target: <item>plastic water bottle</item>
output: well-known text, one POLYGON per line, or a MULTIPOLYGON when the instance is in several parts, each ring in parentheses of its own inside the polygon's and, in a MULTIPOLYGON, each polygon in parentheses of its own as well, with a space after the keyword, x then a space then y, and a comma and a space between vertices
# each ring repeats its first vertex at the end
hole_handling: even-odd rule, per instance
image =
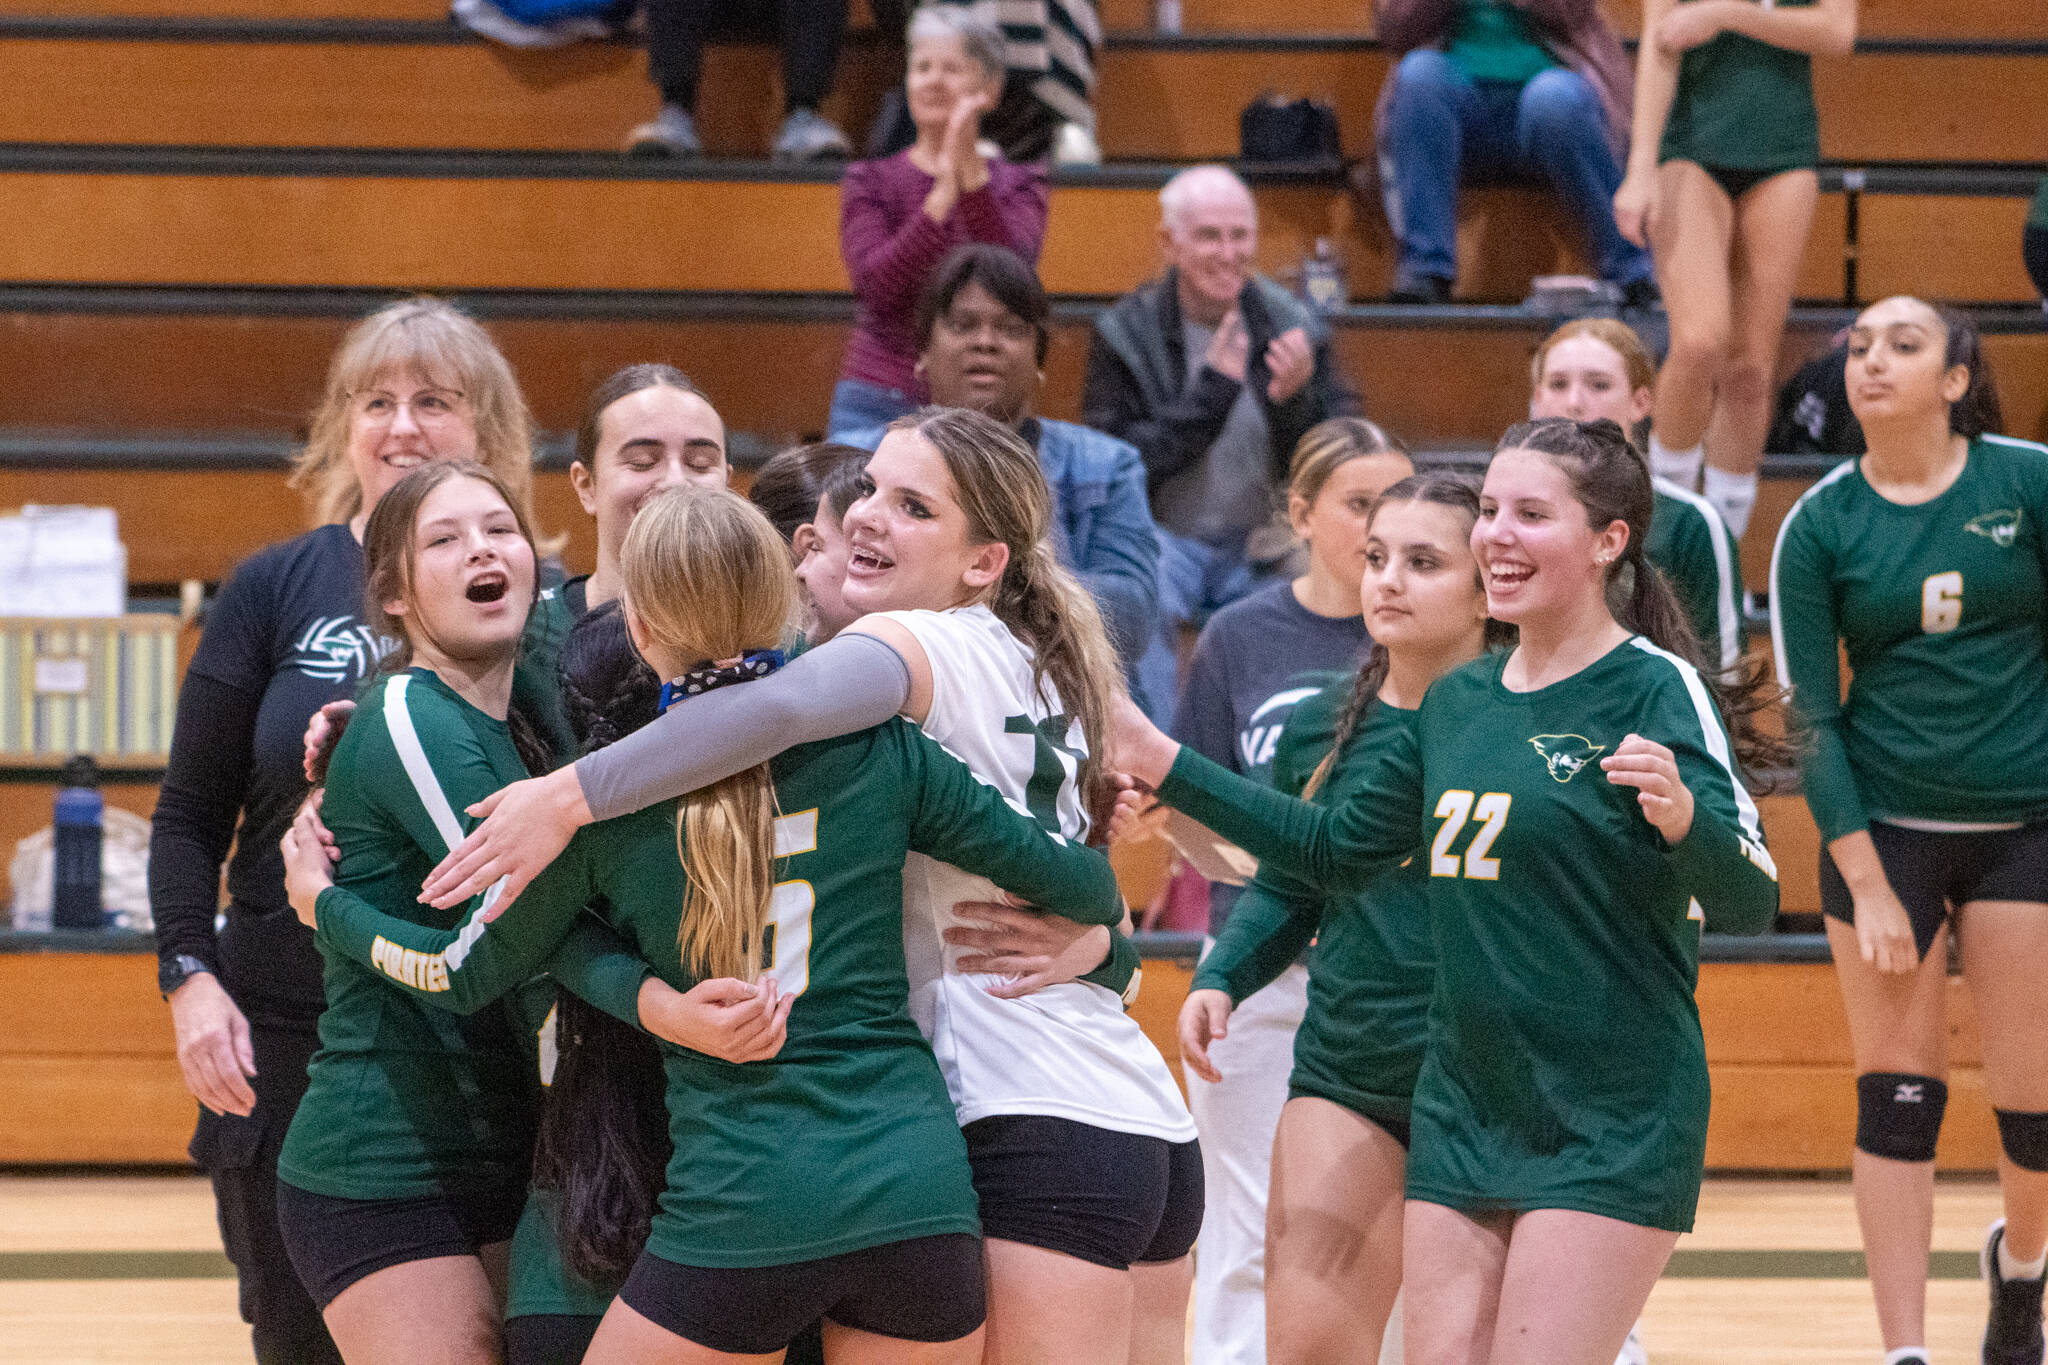
POLYGON ((1315 241, 1314 254, 1303 261, 1301 272, 1302 292, 1307 302, 1321 313, 1330 314, 1341 312, 1349 300, 1341 261, 1331 239, 1319 236, 1315 241))
POLYGON ((56 794, 54 816, 54 863, 52 925, 57 929, 99 929, 103 926, 101 868, 104 799, 98 788, 99 776, 91 757, 79 754, 67 762, 63 770, 64 785, 56 794))

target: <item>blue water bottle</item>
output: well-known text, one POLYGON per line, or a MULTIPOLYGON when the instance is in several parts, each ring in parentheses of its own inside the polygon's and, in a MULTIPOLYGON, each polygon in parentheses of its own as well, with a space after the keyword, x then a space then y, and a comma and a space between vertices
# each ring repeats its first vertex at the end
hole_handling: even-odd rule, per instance
POLYGON ((89 756, 76 755, 63 766, 63 783, 54 802, 54 876, 52 924, 55 929, 100 929, 103 925, 101 869, 104 799, 98 788, 99 776, 95 765, 89 756))

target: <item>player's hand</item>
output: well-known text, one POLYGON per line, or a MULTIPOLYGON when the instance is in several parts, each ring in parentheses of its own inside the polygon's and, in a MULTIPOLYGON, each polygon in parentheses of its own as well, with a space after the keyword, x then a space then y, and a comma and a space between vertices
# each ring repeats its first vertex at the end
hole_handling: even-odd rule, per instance
POLYGON ((1711 0, 1697 0, 1696 3, 1675 5, 1655 27, 1655 42, 1660 49, 1675 56, 1711 40, 1724 30, 1723 16, 1718 6, 1711 0))
POLYGON ((677 992, 666 983, 650 977, 643 983, 638 1000, 641 1023, 650 1033, 675 1045, 735 1064, 774 1058, 786 1040, 788 1015, 797 996, 783 993, 773 976, 764 976, 755 984, 725 977, 700 982, 687 992, 677 992))
POLYGON ((1104 926, 1085 926, 1058 916, 1038 912, 1013 901, 1005 902, 959 902, 954 912, 968 923, 945 928, 942 935, 947 944, 971 950, 955 962, 960 971, 995 975, 1005 979, 987 986, 988 994, 1009 1000, 1078 979, 1101 966, 1111 947, 1110 931, 1104 926))
POLYGON ((324 790, 316 790, 306 798, 279 843, 283 858, 287 899, 301 923, 310 929, 318 928, 315 909, 320 893, 334 884, 330 866, 336 855, 331 848, 332 839, 319 820, 318 811, 324 796, 324 790))
POLYGON ((1613 209, 1617 230, 1630 242, 1640 247, 1649 247, 1650 223, 1656 208, 1657 193, 1654 175, 1648 174, 1631 174, 1624 179, 1613 200, 1613 209))
POLYGON ((1108 823, 1110 843, 1114 844, 1150 835, 1143 818, 1156 803, 1148 795, 1138 790, 1134 781, 1128 774, 1118 772, 1110 775, 1119 787, 1113 803, 1108 823))
POLYGON ((1248 336, 1238 309, 1234 305, 1220 322, 1205 351, 1204 364, 1226 378, 1239 383, 1243 383, 1248 355, 1248 336))
POLYGON ((1285 403, 1301 391, 1313 375, 1314 355, 1304 329, 1296 326, 1283 333, 1269 344, 1265 357, 1270 376, 1267 391, 1268 398, 1275 404, 1285 403))
POLYGON ((1884 974, 1906 974, 1919 966, 1919 956, 1909 914, 1894 892, 1887 886, 1854 897, 1854 926, 1862 959, 1884 974))
POLYGON ((1184 1002, 1178 1018, 1177 1031, 1184 1066, 1202 1078, 1213 1083, 1221 1081, 1220 1073, 1210 1059, 1209 1050, 1213 1042, 1227 1036, 1227 1022, 1232 1007, 1229 993, 1214 989, 1193 990, 1184 1002))
POLYGON ((250 1028, 246 1018, 211 972, 194 972, 170 996, 178 1062, 187 1088, 202 1105, 216 1114, 250 1115, 257 1099, 246 1078, 256 1074, 250 1028))
POLYGON ((1689 832, 1694 816, 1694 800, 1680 777, 1671 749, 1632 733, 1617 746, 1613 754, 1600 761, 1610 783, 1637 788, 1639 806, 1648 822, 1672 845, 1680 844, 1689 832))
POLYGON ((310 717, 304 737, 303 769, 309 783, 317 787, 324 784, 328 761, 351 719, 356 706, 353 700, 340 700, 325 704, 310 717))
POLYGON ((480 824, 435 867, 423 884, 419 901, 444 909, 463 904, 504 878, 505 886, 483 918, 488 922, 501 915, 532 880, 566 847, 578 828, 592 820, 572 764, 543 777, 516 782, 468 807, 466 813, 483 818, 480 824))

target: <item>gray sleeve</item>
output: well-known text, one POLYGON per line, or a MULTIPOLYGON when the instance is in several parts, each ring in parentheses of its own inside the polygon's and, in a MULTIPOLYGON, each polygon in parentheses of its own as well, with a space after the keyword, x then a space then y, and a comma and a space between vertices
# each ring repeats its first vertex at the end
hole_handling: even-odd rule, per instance
POLYGON ((765 761, 788 748, 864 730, 894 717, 908 701, 911 673, 894 647, 871 635, 846 633, 804 654, 767 678, 714 690, 673 708, 633 734, 579 759, 573 767, 594 820, 615 818, 708 785, 765 761))

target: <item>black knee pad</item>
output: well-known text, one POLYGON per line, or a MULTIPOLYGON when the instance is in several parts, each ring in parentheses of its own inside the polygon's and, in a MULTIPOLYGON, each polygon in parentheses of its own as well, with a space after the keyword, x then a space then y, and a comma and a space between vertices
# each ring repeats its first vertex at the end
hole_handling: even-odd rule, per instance
POLYGON ((1901 1073, 1865 1073, 1857 1077, 1858 1113, 1856 1148, 1871 1155, 1902 1161, 1924 1162, 1934 1160, 1949 1089, 1944 1081, 1931 1077, 1901 1073))
POLYGON ((2048 1112, 2029 1112, 1994 1109, 2003 1150, 2013 1164, 2025 1170, 2036 1172, 2048 1172, 2048 1112))

